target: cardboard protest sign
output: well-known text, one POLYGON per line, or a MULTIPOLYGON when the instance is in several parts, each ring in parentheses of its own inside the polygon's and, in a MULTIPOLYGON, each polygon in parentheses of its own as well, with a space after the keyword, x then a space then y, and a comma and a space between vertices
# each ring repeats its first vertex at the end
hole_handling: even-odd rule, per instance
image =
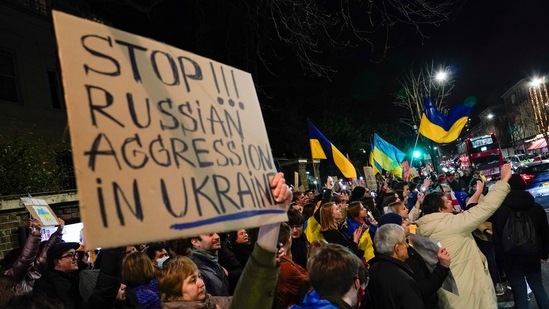
POLYGON ((228 231, 287 220, 285 209, 275 204, 271 194, 269 181, 276 171, 252 78, 250 74, 203 57, 145 38, 59 12, 53 12, 66 101, 80 205, 86 243, 90 247, 108 247, 193 236, 204 233, 228 231))
POLYGON ((46 201, 42 199, 26 198, 21 198, 21 202, 27 209, 30 213, 32 217, 39 220, 42 227, 49 226, 54 226, 59 224, 56 214, 53 211, 49 206, 46 201))

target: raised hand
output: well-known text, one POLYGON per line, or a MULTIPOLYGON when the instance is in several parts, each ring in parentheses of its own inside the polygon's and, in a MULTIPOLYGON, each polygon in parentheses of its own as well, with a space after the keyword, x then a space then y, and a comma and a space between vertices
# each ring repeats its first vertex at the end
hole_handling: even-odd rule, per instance
POLYGON ((438 252, 437 253, 437 257, 439 261, 440 264, 444 267, 449 268, 451 263, 451 258, 448 252, 445 248, 439 248, 438 252))

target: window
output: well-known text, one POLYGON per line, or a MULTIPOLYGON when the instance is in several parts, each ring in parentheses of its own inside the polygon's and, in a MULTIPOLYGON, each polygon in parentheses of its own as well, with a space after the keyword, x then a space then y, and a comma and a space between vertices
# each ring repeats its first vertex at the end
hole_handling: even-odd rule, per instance
POLYGON ((9 51, 4 49, 0 49, 0 101, 13 102, 15 103, 18 102, 17 85, 17 80, 15 72, 14 59, 13 54, 9 51))

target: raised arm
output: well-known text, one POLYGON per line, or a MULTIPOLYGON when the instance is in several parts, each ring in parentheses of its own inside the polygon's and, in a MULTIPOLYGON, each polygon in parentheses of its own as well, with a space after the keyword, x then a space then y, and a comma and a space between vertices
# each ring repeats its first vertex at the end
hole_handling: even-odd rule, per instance
MULTIPOLYGON (((275 259, 278 251, 278 238, 280 223, 264 224, 259 228, 258 238, 254 250, 245 267, 238 283, 229 308, 260 308, 271 309, 273 303, 278 275, 278 267, 275 259)), ((271 181, 271 190, 276 203, 282 208, 288 210, 291 200, 292 194, 285 182, 283 173, 277 173, 271 181)))

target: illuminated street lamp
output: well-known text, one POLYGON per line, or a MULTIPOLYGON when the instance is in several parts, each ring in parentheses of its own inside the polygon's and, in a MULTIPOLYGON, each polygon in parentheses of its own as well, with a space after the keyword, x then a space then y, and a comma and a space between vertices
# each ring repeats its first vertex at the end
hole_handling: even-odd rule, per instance
POLYGON ((435 80, 440 83, 441 83, 445 82, 448 78, 448 72, 444 70, 442 71, 438 71, 435 76, 435 80))

